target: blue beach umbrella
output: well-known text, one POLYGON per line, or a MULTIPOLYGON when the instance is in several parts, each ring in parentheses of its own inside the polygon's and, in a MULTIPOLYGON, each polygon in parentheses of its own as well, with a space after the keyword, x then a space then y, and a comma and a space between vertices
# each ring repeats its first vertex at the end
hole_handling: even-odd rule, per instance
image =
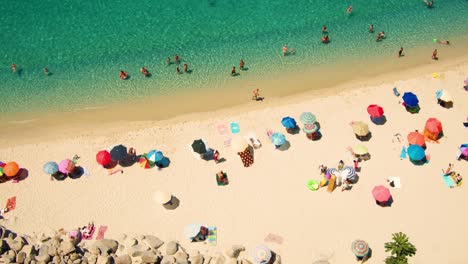
POLYGON ((285 135, 278 132, 275 132, 271 137, 270 139, 272 143, 276 146, 280 146, 285 143, 286 140, 285 135))
POLYGON ((416 95, 411 92, 405 92, 402 98, 403 98, 404 102, 407 106, 414 107, 418 105, 419 101, 416 95))
POLYGON ((289 117, 284 117, 281 122, 281 123, 284 127, 288 129, 292 129, 296 127, 297 125, 295 119, 292 118, 288 116, 289 117))
POLYGON ((151 150, 147 155, 147 159, 153 163, 161 161, 164 157, 162 152, 161 151, 151 150))
POLYGON ((419 161, 424 159, 426 155, 425 156, 425 151, 421 146, 417 145, 410 145, 407 149, 407 153, 410 159, 411 160, 415 161, 419 161))
POLYGON ((310 112, 305 112, 301 114, 300 118, 301 122, 303 122, 305 124, 312 124, 316 122, 316 116, 310 112))
POLYGON ((58 172, 59 168, 58 169, 58 164, 55 162, 46 162, 43 167, 43 171, 47 174, 54 174, 58 172))

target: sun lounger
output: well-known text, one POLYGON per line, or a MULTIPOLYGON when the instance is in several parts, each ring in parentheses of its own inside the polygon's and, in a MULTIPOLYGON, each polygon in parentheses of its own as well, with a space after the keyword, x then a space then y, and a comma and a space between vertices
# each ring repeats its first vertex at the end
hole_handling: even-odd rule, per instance
POLYGON ((98 232, 97 237, 96 235, 96 240, 100 240, 104 238, 105 232, 107 231, 108 227, 106 226, 100 226, 98 232))
POLYGON ((336 176, 334 175, 333 174, 330 178, 327 188, 328 193, 329 192, 333 192, 334 188, 335 188, 336 176))
POLYGON ((232 134, 236 134, 240 132, 240 128, 238 123, 236 122, 232 122, 230 125, 231 132, 232 134))
POLYGON ((397 87, 394 87, 393 90, 393 94, 398 97, 400 96, 400 94, 397 89, 397 87))
POLYGON ((217 228, 214 226, 209 226, 208 229, 208 239, 207 237, 208 243, 209 245, 216 246, 217 244, 217 228))
POLYGON ((250 133, 245 137, 247 141, 251 143, 254 148, 257 149, 261 147, 262 145, 258 138, 257 137, 255 133, 252 132, 250 133))

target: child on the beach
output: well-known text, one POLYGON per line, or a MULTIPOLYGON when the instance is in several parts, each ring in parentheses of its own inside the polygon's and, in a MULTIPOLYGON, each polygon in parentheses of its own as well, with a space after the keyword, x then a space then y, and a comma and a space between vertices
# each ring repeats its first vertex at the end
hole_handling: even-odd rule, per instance
POLYGON ((216 163, 220 162, 219 161, 219 153, 216 149, 213 153, 213 159, 215 162, 216 163))

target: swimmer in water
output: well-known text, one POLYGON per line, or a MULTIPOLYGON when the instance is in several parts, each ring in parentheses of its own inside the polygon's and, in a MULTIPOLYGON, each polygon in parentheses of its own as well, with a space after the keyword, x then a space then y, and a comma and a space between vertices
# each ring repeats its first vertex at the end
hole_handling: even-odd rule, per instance
POLYGON ((42 70, 44 70, 44 74, 47 76, 51 75, 50 74, 50 73, 47 67, 43 67, 45 68, 42 70))
POLYGON ((328 36, 323 36, 321 39, 322 43, 326 44, 327 43, 329 42, 329 36, 327 35, 328 36))
POLYGON ((322 27, 322 33, 328 33, 328 30, 326 26, 324 24, 322 27))
POLYGON ((146 68, 147 67, 142 67, 140 70, 140 71, 145 77, 149 77, 150 73, 149 72, 146 68))
POLYGON ((444 41, 440 40, 436 41, 440 44, 444 44, 449 45, 450 43, 450 41, 446 40, 444 41))
POLYGON ((16 64, 12 64, 11 67, 13 73, 16 74, 17 72, 16 64))
POLYGON ((171 60, 170 57, 167 57, 166 61, 166 65, 170 65, 171 64, 171 60))
POLYGON ((180 74, 181 72, 180 68, 178 65, 176 69, 176 74, 180 74))
POLYGON ((288 53, 288 46, 285 44, 284 43, 282 50, 283 57, 284 55, 285 57, 288 53))
POLYGON ((119 74, 120 79, 122 80, 126 80, 128 77, 128 73, 122 70, 121 70, 119 74))
POLYGON ((245 63, 242 58, 240 61, 239 68, 240 66, 240 70, 244 70, 245 64, 245 63))
POLYGON ((351 14, 353 8, 351 4, 347 9, 346 12, 347 14, 351 14))
POLYGON ((188 65, 186 62, 184 65, 184 72, 187 73, 188 73, 188 65))
POLYGON ((237 75, 236 71, 236 67, 234 66, 233 65, 231 72, 231 76, 236 76, 237 75))
POLYGON ((434 1, 431 1, 423 0, 428 8, 432 8, 434 3, 434 1))
POLYGON ((179 56, 176 54, 174 57, 175 64, 179 64, 179 60, 180 60, 179 56))
POLYGON ((373 24, 370 24, 369 29, 369 33, 373 33, 374 32, 374 28, 373 24))

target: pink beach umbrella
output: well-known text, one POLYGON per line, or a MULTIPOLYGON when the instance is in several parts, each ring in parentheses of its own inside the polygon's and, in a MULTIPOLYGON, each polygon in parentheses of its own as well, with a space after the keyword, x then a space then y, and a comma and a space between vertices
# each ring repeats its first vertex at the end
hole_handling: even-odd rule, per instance
POLYGON ((385 203, 389 201, 391 197, 391 195, 389 189, 381 185, 377 186, 375 186, 372 191, 373 196, 377 202, 381 203, 385 203))
POLYGON ((377 118, 382 117, 384 113, 383 108, 375 104, 373 104, 368 106, 367 111, 371 117, 377 118))
POLYGON ((59 171, 65 174, 67 174, 71 172, 75 169, 75 166, 73 162, 69 159, 64 159, 66 160, 62 160, 59 164, 59 171))

